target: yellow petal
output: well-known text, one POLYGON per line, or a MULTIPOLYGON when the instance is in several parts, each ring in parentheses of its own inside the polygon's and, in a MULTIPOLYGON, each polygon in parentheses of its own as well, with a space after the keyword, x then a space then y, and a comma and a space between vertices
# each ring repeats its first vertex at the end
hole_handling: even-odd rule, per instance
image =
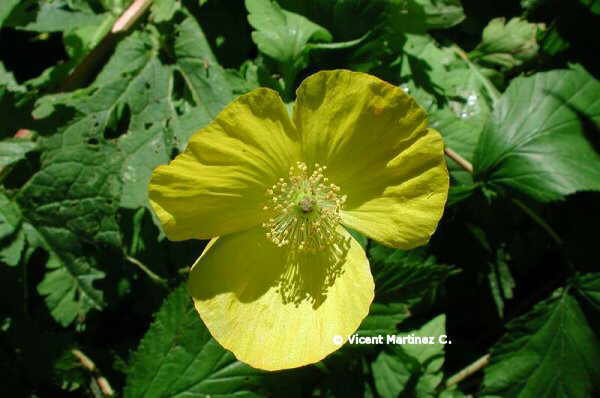
POLYGON ((294 115, 294 122, 301 136, 303 155, 308 163, 317 163, 328 166, 327 177, 341 188, 340 193, 348 196, 342 215, 344 224, 386 245, 407 249, 426 243, 435 229, 443 211, 447 196, 449 181, 443 151, 443 141, 438 132, 427 128, 426 114, 403 90, 370 75, 342 70, 318 72, 306 79, 298 89, 294 115))
POLYGON ((193 266, 188 284, 195 306, 206 326, 221 345, 232 351, 238 359, 256 368, 270 370, 293 368, 317 362, 340 347, 333 342, 334 336, 341 335, 344 341, 356 330, 368 312, 374 293, 374 284, 367 259, 361 246, 340 226, 340 243, 325 252, 295 256, 285 247, 281 249, 267 240, 263 229, 259 227, 214 239, 211 245, 193 266))
POLYGON ((298 160, 299 146, 297 133, 288 116, 286 108, 277 94, 272 90, 261 88, 239 97, 226 107, 215 120, 192 136, 185 151, 177 156, 170 164, 161 166, 154 170, 149 187, 150 202, 164 228, 166 235, 173 241, 193 238, 204 239, 250 228, 260 223, 266 217, 262 208, 266 201, 265 191, 281 177, 286 177, 291 164, 298 160))

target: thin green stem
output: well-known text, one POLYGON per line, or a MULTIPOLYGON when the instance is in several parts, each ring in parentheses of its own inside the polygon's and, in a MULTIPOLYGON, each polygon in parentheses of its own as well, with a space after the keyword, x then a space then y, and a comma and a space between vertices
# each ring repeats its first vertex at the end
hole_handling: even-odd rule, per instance
POLYGON ((451 159, 457 163, 458 165, 466 171, 472 174, 473 172, 473 165, 459 154, 450 148, 446 146, 444 150, 445 154, 451 159))
POLYGON ((539 216, 531 209, 525 204, 517 198, 511 198, 512 202, 516 205, 528 215, 535 222, 543 229, 544 229, 556 244, 560 250, 560 254, 572 273, 576 273, 577 271, 576 267, 570 260, 565 251, 562 238, 558 234, 544 219, 539 216))
POLYGON ((489 364, 490 358, 490 354, 486 354, 475 361, 447 380, 446 387, 450 387, 454 385, 459 383, 473 374, 477 372, 482 369, 489 364))
POLYGON ((297 68, 292 64, 288 65, 283 65, 282 69, 283 85, 283 90, 282 97, 286 103, 294 101, 294 85, 298 72, 297 68))
POLYGON ((136 255, 140 249, 141 243, 142 242, 140 237, 141 233, 143 218, 145 214, 146 208, 142 207, 142 208, 138 209, 134 215, 133 220, 133 228, 132 239, 130 249, 130 254, 136 255))
POLYGON ((511 198, 512 202, 516 205, 522 210, 535 222, 543 229, 544 229, 553 240, 560 248, 564 243, 558 234, 550 225, 519 199, 513 197, 511 198))
POLYGON ((485 88, 488 93, 494 104, 500 100, 501 94, 489 79, 483 75, 477 66, 472 62, 467 53, 454 43, 451 47, 454 52, 467 64, 469 68, 481 82, 485 88))
POLYGON ((71 350, 72 355, 76 357, 79 361, 82 366, 92 374, 94 380, 97 384, 98 388, 101 390, 102 396, 109 397, 115 395, 114 391, 109 382, 100 372, 98 368, 92 360, 85 354, 81 350, 75 349, 71 350))
POLYGON ((149 269, 148 267, 138 260, 128 255, 125 255, 125 259, 139 268, 145 273, 155 282, 160 285, 166 288, 168 284, 167 280, 161 277, 149 269))
MULTIPOLYGON (((535 222, 543 229, 544 229, 553 240, 560 248, 564 243, 558 234, 550 225, 519 199, 515 198, 511 198, 512 202, 522 210, 535 222)), ((466 171, 473 173, 473 165, 449 147, 445 147, 445 154, 459 165, 466 171)))
POLYGON ((107 29, 107 32, 95 47, 84 58, 61 84, 58 90, 59 92, 70 91, 77 89, 93 76, 99 63, 103 61, 110 53, 116 44, 125 35, 123 34, 141 18, 152 3, 152 0, 134 0, 118 19, 114 23, 112 28, 107 29))

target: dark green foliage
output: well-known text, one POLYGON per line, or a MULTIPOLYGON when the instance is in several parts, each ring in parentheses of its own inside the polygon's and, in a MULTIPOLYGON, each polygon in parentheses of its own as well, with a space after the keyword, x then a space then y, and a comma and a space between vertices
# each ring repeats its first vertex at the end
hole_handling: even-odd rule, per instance
POLYGON ((194 395, 227 396, 231 394, 242 397, 257 397, 251 391, 261 385, 261 379, 267 375, 235 360, 234 356, 219 346, 202 323, 191 303, 191 299, 185 286, 181 286, 168 297, 158 313, 132 359, 133 366, 128 372, 127 386, 124 391, 124 397, 132 398, 139 397, 184 397, 194 395))
POLYGON ((118 397, 441 397, 588 398, 600 394, 600 317, 600 285, 596 236, 600 219, 600 99, 598 44, 591 32, 597 28, 600 1, 514 0, 499 2, 488 0, 154 0, 128 32, 108 34, 132 0, 0 0, 0 245, 0 395, 10 397, 106 397, 106 379, 118 397), (207 242, 169 242, 148 207, 147 186, 153 169, 183 151, 191 135, 212 120, 233 98, 260 86, 272 88, 291 106, 300 80, 318 70, 342 68, 370 73, 405 89, 428 112, 430 126, 442 132, 446 145, 473 165, 473 172, 448 157, 451 186, 446 212, 429 245, 408 251, 389 248, 351 231, 368 255, 376 285, 375 302, 355 335, 369 344, 349 343, 318 364, 282 372, 260 372, 240 362, 213 339, 195 311, 185 285, 186 273, 207 242), (387 338, 436 337, 436 344, 388 344, 387 338), (457 372, 473 363, 482 365, 466 376, 457 372), (80 351, 95 362, 91 365, 80 358, 80 351), (448 344, 439 344, 439 335, 447 335, 448 344))
POLYGON ((580 397, 591 396, 597 382, 600 378, 599 370, 596 365, 600 360, 600 345, 593 331, 589 328, 578 303, 571 295, 563 291, 557 291, 553 298, 539 303, 528 313, 510 322, 507 326, 508 332, 492 349, 492 361, 485 371, 484 388, 483 395, 510 397, 580 397))

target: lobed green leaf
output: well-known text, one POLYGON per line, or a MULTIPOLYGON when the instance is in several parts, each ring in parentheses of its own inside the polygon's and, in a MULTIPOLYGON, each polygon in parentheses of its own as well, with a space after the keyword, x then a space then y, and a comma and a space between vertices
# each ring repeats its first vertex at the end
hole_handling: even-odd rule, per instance
POLYGON ((506 186, 520 191, 542 202, 561 199, 566 195, 583 190, 600 190, 600 155, 597 147, 598 133, 597 124, 600 119, 600 103, 597 94, 600 90, 600 83, 579 66, 571 70, 560 70, 538 73, 530 77, 519 77, 512 82, 496 106, 484 129, 475 152, 474 163, 475 175, 477 179, 493 186, 506 186))
POLYGON ((232 354, 221 347, 212 337, 201 321, 193 306, 185 285, 178 288, 167 298, 134 355, 131 368, 128 375, 124 394, 124 398, 147 397, 167 397, 180 398, 194 396, 229 397, 260 397, 255 391, 261 384, 264 373, 235 360, 232 354))
POLYGON ((510 322, 507 327, 509 332, 492 348, 490 364, 485 368, 483 396, 494 396, 527 398, 548 397, 586 397, 591 395, 600 378, 600 374, 596 365, 600 360, 600 346, 594 333, 589 327, 578 303, 570 294, 560 292, 552 298, 537 304, 532 311, 510 322))

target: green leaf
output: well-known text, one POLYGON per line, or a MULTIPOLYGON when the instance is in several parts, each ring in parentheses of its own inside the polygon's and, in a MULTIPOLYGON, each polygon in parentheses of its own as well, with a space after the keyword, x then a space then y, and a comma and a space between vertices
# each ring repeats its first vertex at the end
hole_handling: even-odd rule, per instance
POLYGON ((17 6, 20 1, 21 0, 3 0, 0 4, 0 28, 2 27, 3 23, 8 16, 9 16, 13 9, 17 6))
POLYGON ((488 278, 492 295, 500 317, 504 318, 504 305, 505 301, 513 298, 513 290, 516 285, 509 267, 510 255, 504 248, 499 248, 496 252, 496 261, 489 264, 490 270, 488 274, 488 278))
POLYGON ((435 293, 436 288, 440 285, 450 276, 456 272, 453 267, 438 264, 436 258, 419 249, 406 251, 386 247, 375 243, 369 251, 376 288, 376 300, 390 300, 407 304, 415 304, 427 296, 435 293))
MULTIPOLYGON (((480 135, 483 130, 488 110, 480 111, 473 111, 477 113, 470 117, 467 109, 463 110, 463 117, 459 116, 449 108, 444 109, 432 112, 429 119, 430 126, 440 132, 444 138, 446 146, 450 148, 459 154, 468 161, 472 161, 474 152, 480 135)), ((454 178, 462 182, 468 183, 473 178, 454 161, 447 158, 447 162, 448 168, 454 178)), ((471 96, 475 105, 477 96, 482 95, 475 90, 471 96)), ((466 108, 471 105, 468 101, 463 108, 466 108)))
POLYGON ((127 132, 118 138, 118 149, 124 156, 121 168, 121 173, 124 184, 120 204, 124 208, 136 208, 147 205, 147 186, 152 170, 158 165, 169 161, 174 145, 174 133, 168 126, 177 115, 171 99, 173 82, 171 69, 159 62, 157 44, 151 35, 138 33, 132 35, 121 43, 116 50, 114 55, 92 86, 99 88, 92 96, 76 105, 78 109, 86 115, 83 120, 87 123, 97 124, 100 131, 108 127, 112 120, 125 119, 127 132))
POLYGON ((63 326, 69 326, 77 317, 82 323, 88 311, 93 308, 100 309, 104 306, 103 293, 92 285, 95 281, 104 277, 104 273, 94 268, 95 263, 89 252, 85 252, 76 236, 65 229, 57 227, 35 227, 31 224, 26 222, 23 227, 27 240, 27 244, 32 248, 42 248, 48 252, 49 256, 46 266, 48 270, 43 279, 37 287, 38 293, 43 296, 53 318, 63 326))
POLYGON ((0 191, 0 241, 0 261, 10 266, 16 266, 20 261, 25 244, 25 235, 21 228, 23 217, 20 209, 17 204, 7 197, 3 191, 0 191))
POLYGON ((71 144, 65 135, 57 135, 60 146, 50 149, 42 167, 19 192, 17 199, 23 218, 23 229, 30 249, 42 248, 48 252, 47 271, 37 290, 44 297, 52 316, 65 327, 78 318, 81 322, 91 308, 101 309, 104 305, 102 292, 93 286, 94 281, 103 277, 103 273, 96 269, 95 250, 106 250, 109 246, 120 250, 121 238, 116 218, 121 185, 119 175, 122 158, 116 147, 107 144, 102 146, 97 143, 71 144))
POLYGON ((79 62, 83 57, 94 49, 101 41, 111 29, 116 20, 116 16, 109 13, 99 14, 100 17, 96 23, 79 26, 64 32, 63 35, 66 51, 71 58, 70 62, 74 64, 79 62))
POLYGON ((432 37, 428 35, 414 34, 409 34, 406 34, 406 41, 402 49, 403 53, 401 63, 400 78, 402 82, 402 86, 409 95, 413 96, 422 107, 429 111, 434 110, 444 105, 445 98, 443 97, 448 68, 456 59, 455 55, 448 49, 444 48, 440 48, 432 37))
POLYGON ((354 230, 347 228, 346 229, 360 245, 362 248, 366 250, 368 243, 368 238, 364 235, 354 230))
POLYGON ((20 262, 21 256, 25 246, 25 235, 21 227, 23 220, 20 208, 10 199, 4 193, 0 191, 0 241, 0 261, 10 266, 15 266, 20 262))
POLYGON ((388 8, 388 22, 393 30, 398 33, 423 33, 429 30, 449 28, 458 24, 464 20, 465 16, 460 0, 390 0, 388 8))
POLYGON ((375 281, 376 296, 375 301, 371 306, 369 314, 361 324, 357 333, 362 336, 376 336, 382 334, 395 334, 398 324, 411 316, 411 308, 435 296, 437 288, 450 276, 457 272, 452 267, 438 264, 436 258, 419 249, 406 251, 390 248, 374 243, 368 252, 375 281))
POLYGON ((236 360, 232 354, 225 350, 213 339, 208 331, 203 325, 193 305, 185 284, 170 295, 156 315, 155 320, 141 342, 133 357, 124 393, 124 398, 147 397, 181 397, 201 396, 222 397, 259 397, 253 392, 261 383, 264 373, 254 369, 236 360))
MULTIPOLYGON (((129 5, 134 2, 132 0, 91 0, 92 2, 99 1, 102 5, 104 9, 116 15, 120 15, 125 9, 129 5)), ((87 0, 82 0, 85 1, 87 0)))
POLYGON ((462 391, 455 389, 448 389, 441 392, 438 398, 472 398, 472 395, 465 395, 462 391))
POLYGON ((600 1, 598 0, 580 0, 580 2, 589 8, 592 13, 596 14, 600 14, 600 1))
POLYGON ((371 306, 368 315, 361 324, 357 332, 361 336, 375 336, 389 334, 394 334, 398 325, 404 320, 408 318, 411 314, 408 305, 400 302, 384 303, 374 302, 371 306))
POLYGON ((7 166, 25 158, 25 155, 30 152, 37 149, 37 143, 33 142, 29 140, 20 138, 14 139, 8 139, 0 142, 0 168, 7 166))
POLYGON ((261 52, 284 64, 292 65, 297 63, 305 51, 307 43, 311 40, 330 42, 332 38, 331 34, 324 28, 312 22, 301 15, 284 10, 273 0, 246 0, 245 3, 249 13, 248 19, 251 25, 255 30, 251 36, 261 52))
MULTIPOLYGON (((10 91, 17 92, 24 92, 25 88, 19 85, 15 79, 13 73, 5 69, 4 64, 0 61, 0 90, 6 89, 10 91)), ((2 97, 1 90, 0 92, 0 98, 2 97)))
POLYGON ((600 312, 600 273, 589 273, 591 274, 586 274, 579 277, 576 284, 578 292, 586 299, 586 301, 591 307, 600 312))
MULTIPOLYGON (((69 57, 66 61, 50 66, 37 77, 26 82, 29 89, 37 89, 48 88, 52 91, 59 91, 55 89, 81 61, 88 54, 97 46, 110 30, 119 13, 110 12, 94 13, 101 10, 100 5, 70 0, 53 0, 36 2, 28 1, 22 1, 15 10, 7 22, 12 27, 21 30, 46 33, 61 32, 66 52, 69 57)), ((38 35, 39 40, 47 40, 51 36, 47 34, 38 35)))
POLYGON ((421 7, 425 15, 425 23, 428 29, 440 29, 449 28, 458 24, 465 19, 464 11, 460 0, 414 0, 415 3, 421 7))
POLYGON ((177 10, 181 9, 181 2, 174 0, 155 0, 152 4, 150 9, 151 17, 153 21, 158 23, 168 21, 172 19, 177 10))
POLYGON ((38 102, 37 117, 61 103, 75 108, 79 114, 78 119, 66 129, 61 138, 70 142, 85 143, 91 140, 103 147, 115 134, 122 162, 120 173, 124 182, 120 206, 133 209, 147 205, 147 187, 152 171, 157 165, 167 163, 176 149, 183 149, 191 135, 214 118, 217 114, 233 97, 225 72, 218 64, 197 22, 189 16, 176 26, 174 48, 168 50, 176 56, 174 66, 164 64, 160 56, 163 49, 156 31, 134 32, 117 46, 114 54, 91 87, 73 94, 48 97, 38 102), (173 100, 175 76, 181 76, 191 95, 191 102, 173 100))
POLYGON ((499 65, 509 69, 520 65, 536 56, 539 48, 536 37, 540 28, 539 24, 530 23, 523 19, 519 18, 513 18, 507 22, 505 18, 495 18, 489 22, 483 32, 482 42, 470 53, 470 57, 484 62, 499 65))
POLYGON ((75 11, 68 9, 64 1, 60 0, 57 1, 49 1, 39 2, 39 8, 37 11, 35 20, 27 23, 19 25, 19 29, 38 32, 66 32, 84 26, 100 26, 107 15, 97 14, 90 12, 75 11))
MULTIPOLYGON (((233 93, 228 83, 225 70, 219 64, 212 52, 205 35, 196 20, 188 16, 184 21, 177 25, 175 45, 174 51, 177 58, 176 68, 183 76, 195 102, 194 117, 198 120, 196 129, 209 122, 233 99, 233 93)), ((191 133, 185 139, 186 143, 191 133)))
POLYGON ((475 178, 492 185, 504 185, 518 190, 540 201, 556 200, 574 192, 584 190, 600 190, 600 157, 593 143, 598 137, 597 123, 600 119, 600 102, 597 95, 600 89, 600 83, 580 67, 570 70, 560 70, 538 73, 530 77, 520 77, 514 80, 499 101, 480 138, 474 157, 475 178))
POLYGON ((561 33, 556 26, 552 26, 551 28, 547 30, 539 42, 544 53, 551 56, 554 56, 570 48, 571 44, 569 40, 564 36, 564 33, 561 33))
POLYGON ((9 239, 9 242, 6 244, 3 243, 0 247, 0 261, 10 266, 16 266, 20 263, 22 256, 24 250, 26 246, 26 236, 23 230, 19 229, 13 237, 15 239, 9 239))
MULTIPOLYGON (((445 324, 445 315, 440 315, 430 321, 413 334, 417 337, 433 337, 434 344, 403 344, 402 349, 409 355, 417 360, 420 365, 418 379, 414 388, 414 392, 417 397, 430 397, 435 396, 435 390, 442 380, 443 376, 441 369, 444 362, 444 344, 440 344, 440 337, 446 333, 445 324)), ((405 336, 410 335, 406 333, 405 336)))
POLYGON ((285 9, 300 14, 317 23, 325 27, 331 32, 334 37, 349 40, 357 38, 372 30, 377 25, 383 22, 386 10, 390 5, 388 0, 379 0, 367 2, 360 0, 319 0, 308 2, 300 0, 279 0, 278 3, 285 9))
POLYGON ((345 49, 353 47, 363 42, 371 35, 369 31, 362 36, 356 39, 343 42, 327 43, 311 43, 307 44, 307 48, 310 49, 331 50, 338 49, 345 49))
POLYGON ((151 59, 138 74, 131 80, 131 98, 129 102, 131 114, 128 132, 119 139, 119 147, 125 155, 125 161, 122 167, 124 185, 121 200, 121 206, 127 208, 136 208, 147 205, 147 187, 152 171, 157 165, 166 163, 170 160, 174 145, 174 133, 170 125, 177 116, 174 106, 171 101, 171 93, 173 82, 171 71, 160 63, 157 59, 151 59), (141 91, 145 91, 148 97, 137 95, 141 91))
POLYGON ((8 198, 4 192, 0 191, 0 240, 5 238, 13 234, 20 226, 22 221, 22 217, 21 212, 18 206, 12 200, 8 198))
POLYGON ((445 334, 445 315, 440 315, 427 323, 417 330, 405 333, 398 334, 399 337, 407 337, 425 339, 426 343, 413 344, 410 340, 400 345, 394 345, 388 350, 382 351, 372 365, 375 384, 377 391, 385 398, 395 398, 402 392, 408 396, 423 397, 432 397, 436 396, 435 392, 443 377, 441 370, 444 360, 444 345, 440 343, 439 337, 445 334), (429 344, 431 336, 434 344, 429 344))
POLYGON ((531 10, 536 8, 549 1, 547 0, 521 0, 521 7, 527 10, 531 10))
POLYGON ((82 366, 80 361, 73 354, 72 350, 66 350, 58 357, 53 366, 53 377, 60 381, 60 386, 62 390, 71 392, 83 389, 89 384, 89 374, 86 369, 82 366))
POLYGON ((472 184, 468 185, 454 185, 450 186, 448 198, 446 206, 452 206, 468 198, 476 191, 479 186, 476 184, 472 184))
POLYGON ((504 318, 504 305, 506 300, 513 298, 513 290, 516 285, 509 267, 509 263, 511 259, 510 253, 505 248, 504 243, 498 249, 493 249, 486 233, 483 229, 476 225, 468 223, 466 225, 469 231, 487 253, 490 259, 487 261, 488 271, 487 276, 492 297, 496 305, 500 318, 504 318))
POLYGON ((121 238, 116 218, 116 214, 121 192, 121 182, 119 176, 122 159, 121 155, 114 146, 108 145, 101 146, 96 143, 70 145, 63 135, 60 148, 55 149, 52 156, 47 159, 41 170, 36 173, 20 191, 17 198, 19 204, 28 221, 38 228, 45 227, 58 232, 73 235, 80 239, 101 246, 109 246, 120 248, 121 238))
MULTIPOLYGON (((491 111, 488 98, 485 93, 481 75, 471 70, 477 66, 470 66, 456 56, 455 52, 449 48, 439 47, 431 36, 423 35, 407 34, 401 68, 401 86, 416 99, 419 104, 427 110, 430 116, 430 125, 442 134, 447 145, 466 159, 470 161, 483 127, 491 111)), ((448 166, 453 178, 463 184, 472 184, 472 177, 453 161, 449 160, 448 166)))
POLYGON ((375 360, 371 363, 375 385, 377 392, 384 398, 397 398, 400 393, 406 388, 412 376, 418 369, 418 363, 412 358, 404 353, 402 349, 395 346, 388 350, 381 352, 375 360))
POLYGON ((508 333, 492 348, 490 364, 485 368, 483 395, 494 396, 528 398, 549 397, 592 397, 592 391, 597 388, 600 375, 597 365, 600 361, 600 345, 594 333, 589 327, 577 301, 568 294, 558 292, 554 297, 537 304, 532 311, 514 320, 507 325, 508 333))

